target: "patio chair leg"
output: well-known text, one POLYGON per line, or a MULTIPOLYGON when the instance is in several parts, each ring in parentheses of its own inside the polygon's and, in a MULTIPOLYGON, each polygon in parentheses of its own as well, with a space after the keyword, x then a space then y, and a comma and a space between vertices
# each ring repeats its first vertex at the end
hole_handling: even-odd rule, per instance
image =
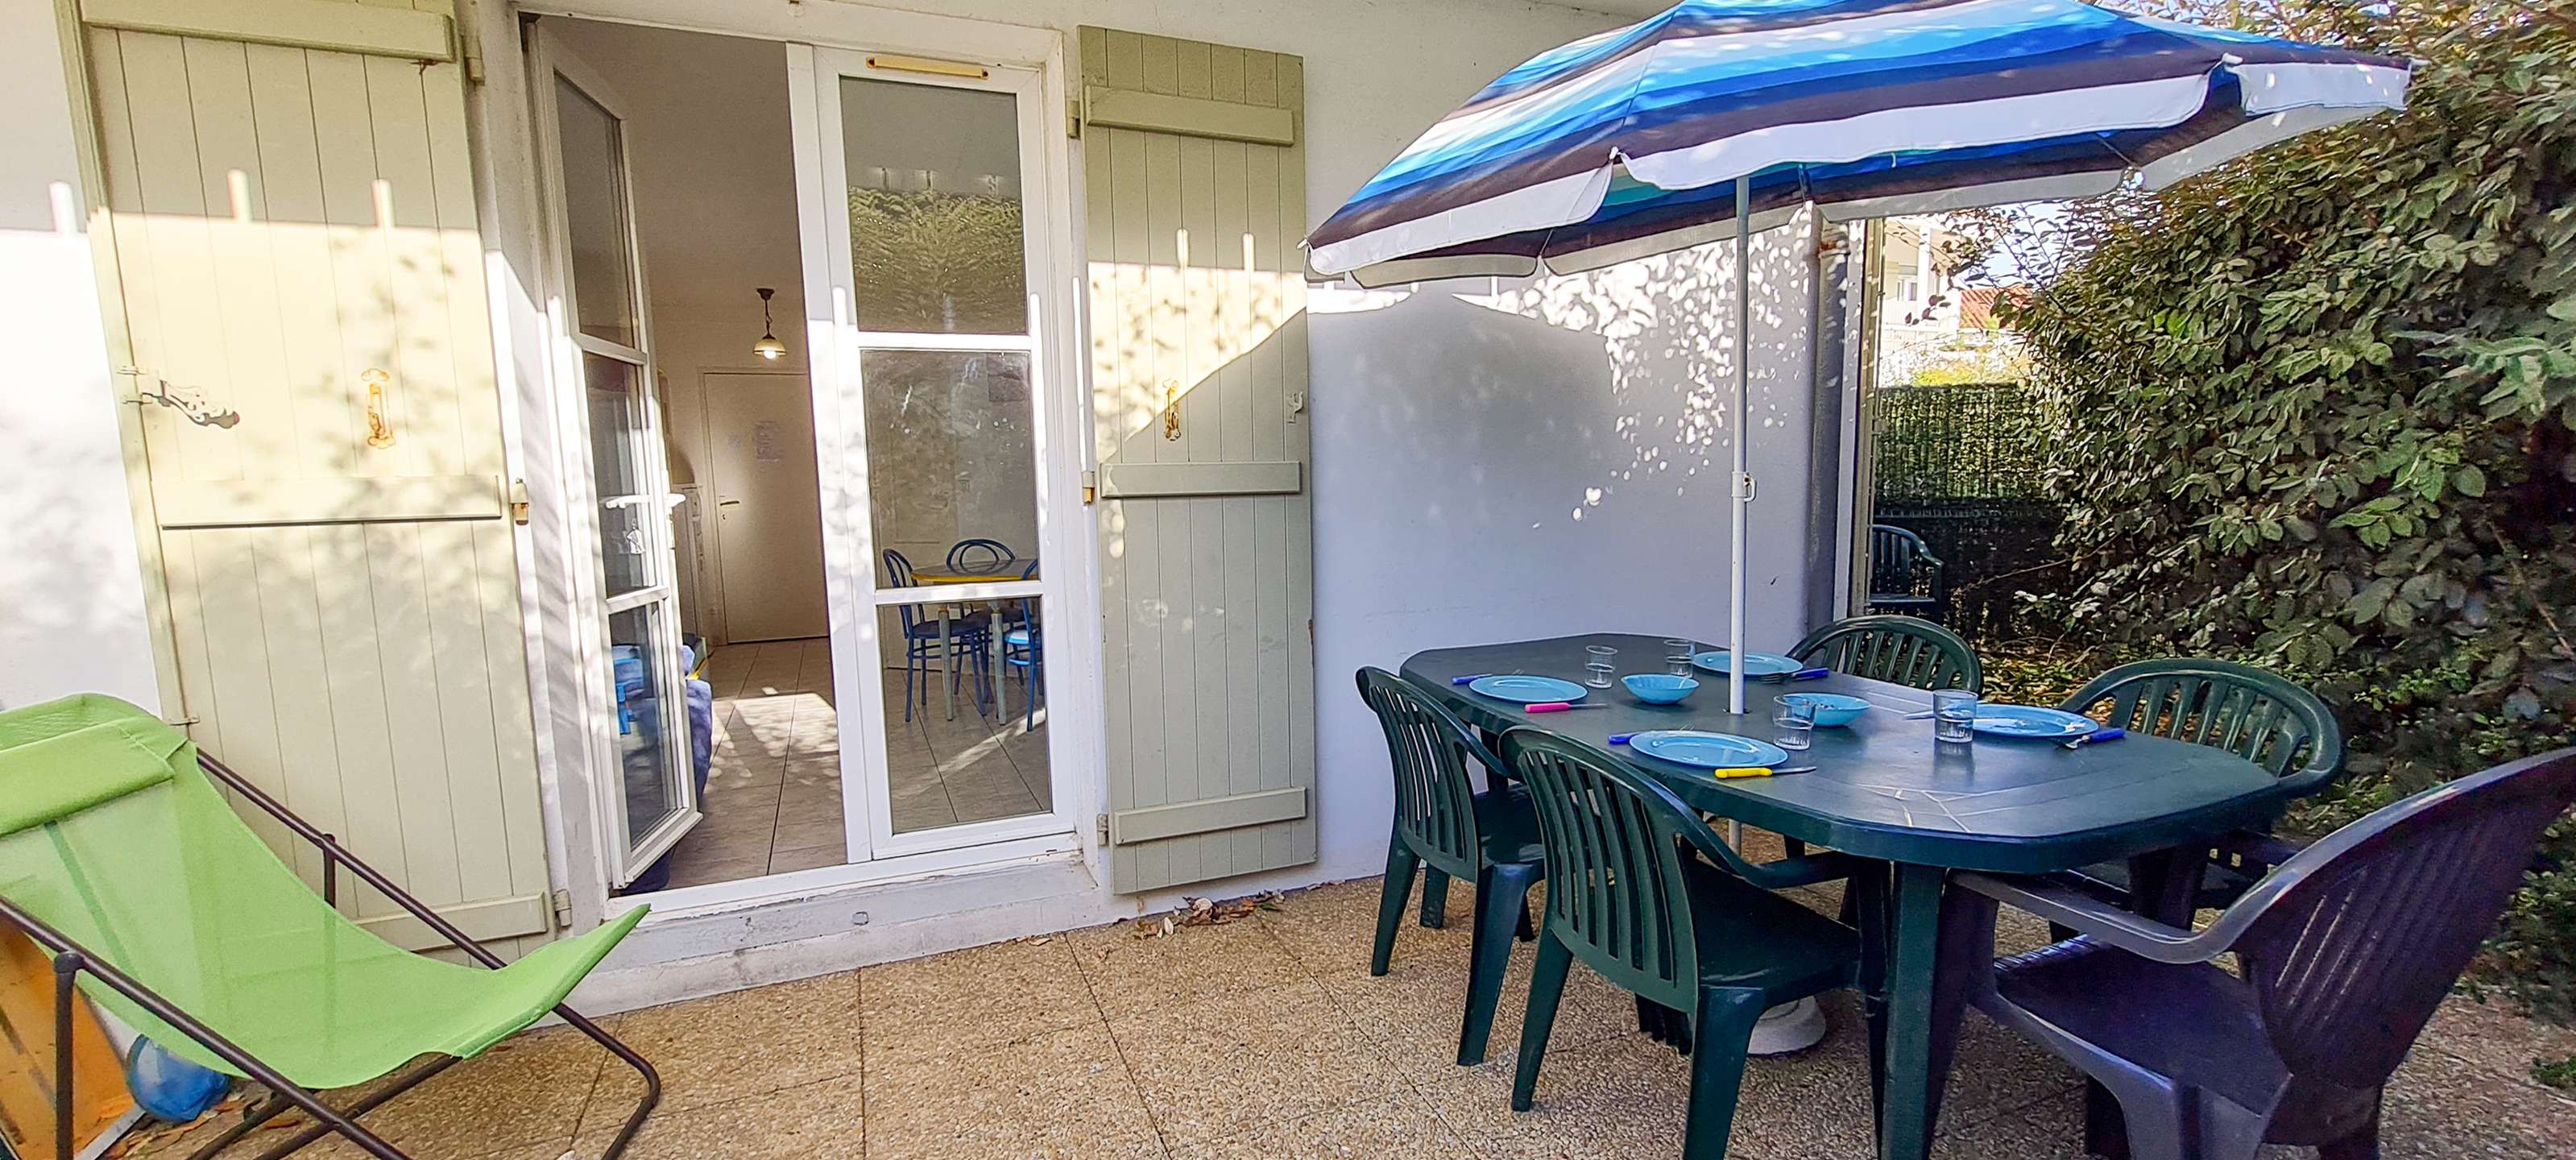
POLYGON ((1537 930, 1527 897, 1523 896, 1514 936, 1520 941, 1533 942, 1537 939, 1537 930))
MULTIPOLYGON (((371 1093, 340 1112, 342 1116, 351 1121, 415 1087, 459 1061, 456 1057, 440 1056, 410 1073, 395 1083, 371 1093)), ((288 1138, 258 1153, 252 1160, 277 1160, 306 1146, 335 1130, 332 1124, 317 1121, 304 1127, 288 1138)))
POLYGON ((1519 1047, 1510 1104, 1513 1111, 1527 1111, 1532 1107, 1535 1083, 1571 963, 1571 951, 1552 933, 1543 932, 1537 950, 1519 1047))
POLYGON ((1693 1029, 1698 1048, 1693 1056, 1683 1148, 1683 1160, 1721 1160, 1726 1154, 1751 1035, 1764 1009, 1763 991, 1743 988, 1709 988, 1701 991, 1693 1029))
POLYGON ((269 1098, 254 1106, 245 1110, 237 1122, 189 1154, 188 1160, 207 1160, 293 1106, 291 1101, 273 1093, 269 1098))
POLYGON ((567 1006, 557 1005, 555 1013, 635 1070, 645 1083, 645 1091, 635 1108, 601 1155, 600 1160, 618 1160, 635 1137, 658 1102, 661 1090, 658 1074, 648 1061, 630 1047, 567 1006))
POLYGON ((1424 884, 1420 912, 1420 925, 1427 928, 1445 929, 1445 904, 1447 899, 1450 877, 1446 872, 1426 866, 1423 871, 1424 884))
POLYGON ((1370 964, 1370 975, 1383 977, 1387 972, 1392 949, 1420 859, 1399 839, 1391 838, 1370 964))
POLYGON ((2378 1160, 2381 1154, 2379 1140, 2381 1116, 2380 1107, 2375 1105, 2366 1122, 2344 1136, 2319 1147, 2319 1160, 2378 1160))
POLYGON ((1504 926, 1525 915, 1526 893, 1536 877, 1535 867, 1519 864, 1488 865, 1480 873, 1475 901, 1467 1002, 1457 1059, 1461 1066, 1481 1065, 1486 1056, 1492 1021, 1498 1005, 1513 939, 1504 926))

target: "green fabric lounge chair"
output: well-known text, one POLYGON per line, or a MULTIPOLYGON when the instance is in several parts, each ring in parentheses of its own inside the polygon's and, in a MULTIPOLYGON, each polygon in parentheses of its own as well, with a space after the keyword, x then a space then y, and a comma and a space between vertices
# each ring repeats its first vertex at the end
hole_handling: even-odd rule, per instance
MULTIPOLYGON (((658 1099, 659 1079, 646 1061, 562 1001, 642 918, 642 907, 579 937, 554 942, 508 964, 243 778, 202 754, 183 734, 122 700, 86 695, 0 713, 0 922, 26 933, 55 960, 58 1022, 69 1022, 73 987, 175 1054, 234 1076, 255 1079, 274 1093, 196 1155, 209 1155, 292 1107, 316 1121, 260 1155, 278 1157, 333 1131, 378 1160, 409 1160, 356 1118, 461 1059, 472 1057, 552 1011, 640 1072, 646 1092, 604 1156, 620 1155, 658 1099), (334 906, 341 869, 380 892, 481 965, 467 966, 404 951, 353 923, 334 906), (225 790, 266 812, 319 852, 325 885, 319 896, 226 804, 225 790), (424 1056, 426 1061, 344 1109, 330 1108, 313 1093, 377 1080, 424 1056)), ((56 1093, 58 1115, 69 1105, 68 1083, 56 1093)))
POLYGON ((1772 891, 1847 877, 1866 862, 1830 852, 1757 865, 1742 858, 1667 788, 1579 742, 1531 729, 1512 729, 1503 738, 1504 759, 1522 775, 1537 813, 1550 876, 1511 1100, 1516 1112, 1531 1108, 1541 1062, 1571 963, 1576 958, 1641 999, 1688 1015, 1691 1076, 1682 1154, 1685 1160, 1721 1160, 1725 1156, 1752 1031, 1765 1009, 1857 981, 1860 944, 1853 930, 1772 891))

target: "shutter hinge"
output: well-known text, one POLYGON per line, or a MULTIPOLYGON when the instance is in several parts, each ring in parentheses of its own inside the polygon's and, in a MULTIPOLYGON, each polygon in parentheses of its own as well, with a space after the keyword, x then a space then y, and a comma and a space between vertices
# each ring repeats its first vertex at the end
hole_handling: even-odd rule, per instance
POLYGON ((551 892, 550 899, 554 922, 557 929, 567 929, 572 925, 573 917, 572 899, 569 889, 558 889, 551 892))
POLYGON ((527 526, 530 522, 530 503, 528 490, 523 478, 515 478, 510 481, 508 500, 508 505, 513 523, 519 526, 527 526))
POLYGON ((1096 815, 1096 826, 1097 844, 1107 846, 1110 841, 1110 821, 1109 816, 1106 812, 1096 815))
POLYGON ((1067 103, 1066 131, 1069 138, 1080 139, 1083 134, 1084 113, 1081 97, 1069 97, 1067 103))
POLYGON ((1087 470, 1082 473, 1081 494, 1081 499, 1084 504, 1089 505, 1095 503, 1097 499, 1098 474, 1096 470, 1087 470))

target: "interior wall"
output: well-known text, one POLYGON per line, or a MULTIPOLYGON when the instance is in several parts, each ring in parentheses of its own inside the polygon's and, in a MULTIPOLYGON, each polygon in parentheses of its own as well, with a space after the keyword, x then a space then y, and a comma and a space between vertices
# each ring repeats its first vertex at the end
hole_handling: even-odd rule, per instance
POLYGON ((571 52, 614 85, 626 124, 637 231, 644 260, 671 478, 675 485, 701 484, 703 562, 698 589, 704 624, 690 627, 722 640, 724 539, 714 513, 711 458, 716 441, 748 434, 710 430, 701 376, 710 371, 804 372, 806 346, 785 50, 777 43, 592 21, 556 19, 549 26, 571 52), (750 352, 763 326, 756 286, 776 289, 770 316, 788 355, 767 363, 750 352))
POLYGON ((0 349, 8 352, 12 379, 0 394, 0 510, 10 514, 0 533, 0 709, 85 691, 107 692, 158 712, 159 696, 135 517, 120 437, 117 397, 127 384, 111 375, 99 306, 99 282, 82 195, 83 171, 55 6, 46 2, 0 5, 0 349))

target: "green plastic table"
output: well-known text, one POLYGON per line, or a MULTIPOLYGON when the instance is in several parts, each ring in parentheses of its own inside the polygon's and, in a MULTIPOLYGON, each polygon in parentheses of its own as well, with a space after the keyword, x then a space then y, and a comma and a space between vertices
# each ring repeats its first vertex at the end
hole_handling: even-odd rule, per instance
POLYGON ((2039 873, 2134 857, 2142 874, 2157 875, 2156 852, 2276 818, 2286 803, 2275 779, 2251 762, 2209 747, 2147 736, 2067 750, 2057 743, 1980 738, 1971 744, 1937 744, 1929 721, 1903 719, 1930 706, 1927 691, 1838 674, 1820 680, 1748 683, 1746 715, 1729 715, 1723 674, 1701 673, 1702 687, 1680 706, 1645 706, 1620 686, 1590 690, 1584 701, 1609 707, 1538 715, 1451 683, 1462 675, 1521 672, 1582 682, 1585 645, 1611 645, 1621 673, 1665 671, 1662 637, 1599 634, 1420 652, 1404 662, 1403 674, 1439 694, 1460 719, 1494 735, 1511 728, 1537 728, 1594 745, 1660 781, 1695 808, 1807 842, 1890 864, 1892 873, 1856 877, 1862 920, 1865 998, 1873 1014, 1874 1065, 1883 1077, 1879 1150, 1883 1160, 1920 1160, 1927 1155, 1939 1098, 1931 1077, 1945 1073, 1960 1002, 1959 974, 1940 964, 1941 903, 1948 870, 2039 873), (1771 740, 1775 697, 1794 691, 1861 695, 1877 706, 1846 727, 1815 730, 1814 745, 1789 763, 1819 767, 1803 774, 1723 780, 1607 744, 1609 736, 1653 729, 1703 729, 1771 740))

